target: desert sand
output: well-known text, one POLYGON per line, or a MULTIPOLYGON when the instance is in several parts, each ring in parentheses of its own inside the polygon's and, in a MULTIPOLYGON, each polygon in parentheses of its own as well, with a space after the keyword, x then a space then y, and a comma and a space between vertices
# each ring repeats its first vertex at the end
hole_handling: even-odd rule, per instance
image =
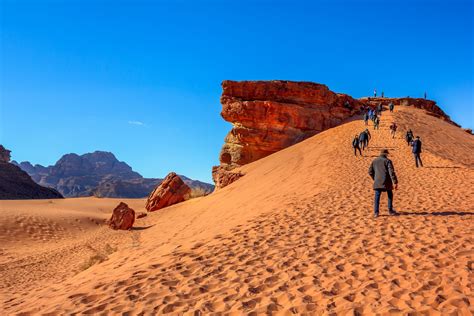
MULTIPOLYGON (((212 194, 163 209, 135 222, 135 229, 128 231, 113 231, 102 223, 120 200, 88 198, 34 201, 0 201, 0 244, 1 308, 4 314, 73 313, 116 314, 186 314, 203 315, 213 313, 240 314, 397 314, 470 315, 474 313, 474 137, 454 126, 414 108, 397 107, 394 114, 383 112, 380 131, 370 130, 373 138, 363 157, 354 156, 351 144, 353 136, 366 128, 361 120, 353 120, 241 168, 245 176, 228 186, 212 194), (372 219, 372 182, 367 172, 370 163, 383 147, 389 149, 400 183, 395 195, 394 208, 402 215, 394 217, 386 216, 386 195, 382 197, 380 218, 372 219), (408 127, 422 137, 424 149, 422 156, 425 167, 417 169, 403 134, 408 127), (391 139, 388 127, 393 120, 400 125, 396 139, 391 139)), ((145 200, 123 200, 138 212, 144 211, 145 200)))

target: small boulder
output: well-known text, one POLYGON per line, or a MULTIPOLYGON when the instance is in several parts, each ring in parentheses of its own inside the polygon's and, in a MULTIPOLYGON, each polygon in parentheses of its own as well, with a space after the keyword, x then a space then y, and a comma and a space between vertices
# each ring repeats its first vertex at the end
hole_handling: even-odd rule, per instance
POLYGON ((181 202, 185 200, 190 196, 191 190, 176 173, 173 172, 168 174, 161 184, 155 188, 148 198, 146 204, 146 208, 149 212, 158 210, 165 207, 181 202))
POLYGON ((113 210, 112 218, 109 221, 109 227, 116 230, 120 229, 121 230, 126 230, 131 229, 135 220, 135 211, 129 207, 126 203, 122 202, 113 210))

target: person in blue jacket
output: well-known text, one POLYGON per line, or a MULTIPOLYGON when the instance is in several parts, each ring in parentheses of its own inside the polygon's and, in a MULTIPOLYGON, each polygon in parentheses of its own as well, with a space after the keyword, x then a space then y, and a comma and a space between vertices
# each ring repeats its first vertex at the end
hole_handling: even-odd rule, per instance
POLYGON ((416 165, 417 169, 419 166, 423 167, 423 164, 421 158, 422 147, 422 143, 419 136, 416 136, 416 138, 412 143, 412 152, 414 155, 416 165))

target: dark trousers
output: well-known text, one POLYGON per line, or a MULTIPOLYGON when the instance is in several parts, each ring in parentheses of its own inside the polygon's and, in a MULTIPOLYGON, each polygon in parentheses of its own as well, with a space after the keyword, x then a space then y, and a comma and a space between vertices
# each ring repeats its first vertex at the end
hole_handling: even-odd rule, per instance
POLYGON ((357 150, 358 150, 360 155, 362 156, 362 154, 361 150, 359 146, 355 147, 354 148, 354 153, 356 157, 357 155, 357 150))
POLYGON ((379 214, 379 210, 380 198, 382 192, 387 192, 388 200, 388 207, 389 213, 392 213, 393 211, 393 194, 392 190, 379 189, 375 189, 374 210, 374 214, 378 215, 379 214))
POLYGON ((423 167, 423 165, 420 155, 420 153, 414 153, 414 156, 417 169, 419 166, 423 167))

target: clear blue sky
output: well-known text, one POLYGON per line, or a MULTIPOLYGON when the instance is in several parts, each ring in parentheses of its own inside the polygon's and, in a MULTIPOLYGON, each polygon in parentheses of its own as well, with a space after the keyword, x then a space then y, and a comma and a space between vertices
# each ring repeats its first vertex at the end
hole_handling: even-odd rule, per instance
POLYGON ((83 153, 99 150, 110 151, 146 177, 162 177, 171 170, 200 180, 211 181, 211 166, 217 164, 219 152, 230 126, 220 116, 221 80, 287 79, 324 83, 332 90, 358 97, 370 95, 375 87, 387 96, 406 96, 421 97, 425 91, 457 122, 466 127, 474 128, 473 99, 473 2, 467 1, 247 1, 0 1, 1 18, 0 111, 0 142, 13 151, 13 159, 46 165, 52 164, 67 152, 83 153))

